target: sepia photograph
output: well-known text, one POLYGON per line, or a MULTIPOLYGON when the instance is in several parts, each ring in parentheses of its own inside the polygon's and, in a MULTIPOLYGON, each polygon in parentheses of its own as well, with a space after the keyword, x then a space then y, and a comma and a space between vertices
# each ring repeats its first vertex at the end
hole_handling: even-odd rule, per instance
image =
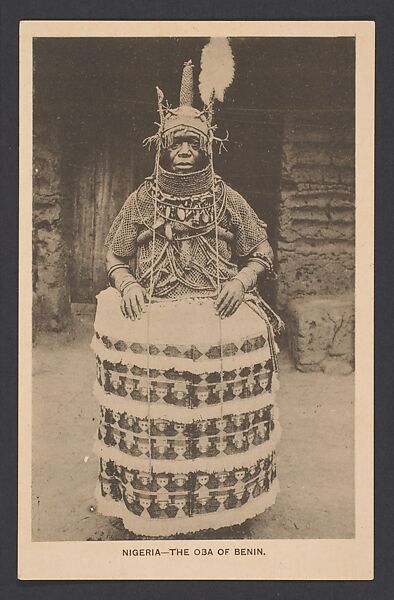
POLYGON ((235 540, 238 554, 263 555, 264 540, 356 540, 355 426, 357 397, 355 384, 356 146, 356 37, 351 35, 204 35, 156 35, 145 30, 144 35, 33 35, 31 60, 32 152, 31 245, 31 452, 28 525, 31 542, 120 542, 123 549, 150 548, 165 540, 200 542, 235 540))

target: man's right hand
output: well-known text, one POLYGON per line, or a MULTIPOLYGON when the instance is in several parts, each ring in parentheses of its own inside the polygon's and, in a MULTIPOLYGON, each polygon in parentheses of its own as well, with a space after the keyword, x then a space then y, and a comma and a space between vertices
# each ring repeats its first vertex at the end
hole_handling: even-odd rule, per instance
POLYGON ((131 320, 140 319, 142 314, 146 311, 145 305, 147 301, 147 291, 138 283, 134 283, 126 288, 122 296, 121 305, 121 309, 122 313, 126 318, 130 318, 131 320))

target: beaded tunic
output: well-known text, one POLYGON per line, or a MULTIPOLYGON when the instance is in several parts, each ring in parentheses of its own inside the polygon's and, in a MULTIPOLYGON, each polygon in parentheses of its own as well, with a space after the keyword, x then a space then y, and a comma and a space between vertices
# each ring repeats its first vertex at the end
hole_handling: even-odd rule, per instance
POLYGON ((149 284, 153 264, 153 295, 157 297, 177 298, 214 295, 217 288, 218 269, 221 283, 235 276, 242 263, 255 248, 264 242, 269 255, 270 247, 267 241, 266 224, 261 221, 242 196, 226 184, 216 174, 214 179, 215 191, 213 195, 212 176, 209 167, 201 171, 188 174, 178 174, 170 173, 159 167, 157 183, 153 177, 147 178, 139 188, 129 196, 114 221, 105 242, 115 255, 128 258, 138 281, 146 288, 149 284))

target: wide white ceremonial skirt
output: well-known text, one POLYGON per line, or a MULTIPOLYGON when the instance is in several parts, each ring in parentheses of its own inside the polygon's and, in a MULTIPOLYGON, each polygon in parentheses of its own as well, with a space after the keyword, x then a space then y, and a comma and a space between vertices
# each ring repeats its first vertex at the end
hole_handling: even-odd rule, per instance
POLYGON ((144 536, 166 536, 238 524, 260 513, 274 503, 278 488, 274 450, 280 434, 277 409, 274 400, 278 374, 274 370, 267 322, 244 302, 234 315, 221 321, 215 313, 213 298, 153 301, 141 320, 133 321, 124 317, 120 309, 120 295, 114 288, 108 288, 99 294, 92 347, 97 363, 95 394, 100 406, 100 422, 96 444, 100 460, 100 472, 97 493, 98 512, 110 516, 120 517, 128 530, 144 536))

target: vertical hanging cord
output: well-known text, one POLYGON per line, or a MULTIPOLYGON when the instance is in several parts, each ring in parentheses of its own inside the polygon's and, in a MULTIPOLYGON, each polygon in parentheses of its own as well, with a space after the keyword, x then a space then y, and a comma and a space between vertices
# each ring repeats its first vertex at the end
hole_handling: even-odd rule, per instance
MULTIPOLYGON (((220 281, 219 258, 219 248, 218 225, 216 200, 215 183, 215 178, 213 162, 213 157, 212 140, 209 146, 209 156, 211 171, 214 214, 215 228, 215 242, 216 264, 217 294, 217 298, 220 292, 220 281)), ((223 345, 222 324, 222 320, 219 316, 219 338, 220 360, 220 384, 221 388, 220 393, 220 418, 223 419, 224 397, 224 388, 223 384, 224 380, 223 367, 223 345)), ((219 441, 223 440, 222 435, 219 441)))
POLYGON ((155 186, 154 205, 153 224, 152 245, 151 260, 150 279, 148 293, 148 300, 146 324, 147 358, 147 365, 148 405, 148 409, 147 413, 148 419, 149 454, 149 473, 152 477, 152 453, 151 444, 152 440, 151 429, 151 417, 150 406, 151 402, 150 369, 150 336, 151 314, 151 307, 152 301, 154 280, 153 276, 155 255, 156 231, 155 227, 157 215, 158 187, 158 179, 160 155, 160 141, 159 141, 156 154, 155 167, 155 186))

